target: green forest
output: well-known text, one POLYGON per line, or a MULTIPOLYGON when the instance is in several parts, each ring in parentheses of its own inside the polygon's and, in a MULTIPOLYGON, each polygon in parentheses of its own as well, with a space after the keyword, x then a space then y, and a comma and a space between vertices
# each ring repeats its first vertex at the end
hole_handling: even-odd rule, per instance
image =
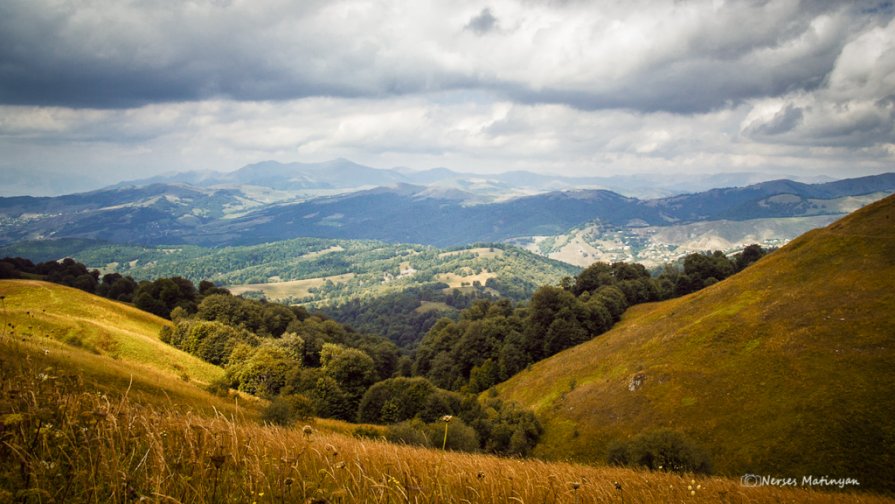
MULTIPOLYGON (((231 388, 272 400, 264 418, 273 423, 288 424, 314 416, 385 425, 388 439, 418 444, 428 444, 445 420, 451 422, 450 434, 442 440, 453 449, 525 456, 537 442, 542 429, 532 413, 482 393, 536 362, 599 335, 611 328, 629 306, 684 295, 710 285, 748 266, 766 252, 752 245, 732 258, 718 252, 687 255, 679 265, 668 265, 656 275, 639 264, 599 262, 557 283, 540 285, 528 299, 516 300, 489 292, 487 285, 466 291, 435 282, 364 302, 357 297, 326 314, 316 309, 236 296, 206 279, 197 284, 181 275, 140 281, 116 272, 103 274, 72 259, 37 263, 21 258, 0 259, 0 278, 45 279, 119 301, 172 320, 173 326, 162 329, 161 340, 226 369, 225 377, 209 386, 214 393, 225 394, 231 388)), ((460 251, 449 256, 450 260, 478 260, 472 253, 460 251)), ((359 434, 372 434, 359 427, 359 434)))

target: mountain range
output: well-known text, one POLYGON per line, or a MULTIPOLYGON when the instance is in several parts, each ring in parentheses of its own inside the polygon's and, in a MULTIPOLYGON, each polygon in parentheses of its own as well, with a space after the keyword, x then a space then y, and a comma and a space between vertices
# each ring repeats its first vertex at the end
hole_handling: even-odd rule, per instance
MULTIPOLYGON (((412 185, 399 180, 400 172, 373 169, 345 161, 335 161, 296 171, 288 181, 283 180, 290 165, 263 163, 251 165, 226 176, 189 174, 164 180, 147 180, 148 185, 131 185, 57 197, 22 197, 0 198, 0 243, 71 237, 150 245, 189 244, 212 246, 256 244, 300 237, 377 240, 434 245, 442 247, 564 233, 571 229, 594 221, 606 226, 629 229, 722 220, 738 221, 837 214, 826 201, 858 195, 884 196, 895 191, 894 173, 814 184, 780 180, 653 199, 639 199, 603 189, 570 189, 497 200, 447 185, 412 185), (392 184, 346 193, 301 197, 289 192, 303 186, 322 191, 339 192, 335 182, 348 180, 356 184, 381 183, 384 175, 392 184)), ((435 180, 445 174, 441 171, 416 172, 417 179, 435 180)))
MULTIPOLYGON (((550 191, 584 188, 611 190, 629 196, 652 198, 707 190, 718 187, 743 186, 780 178, 771 174, 756 172, 744 172, 690 175, 683 177, 678 174, 646 174, 574 177, 547 175, 526 171, 514 171, 486 174, 460 172, 441 167, 424 170, 401 168, 383 169, 366 166, 344 159, 336 159, 330 161, 315 163, 265 161, 248 165, 232 172, 194 171, 174 173, 121 183, 114 187, 143 186, 156 183, 171 184, 187 184, 206 188, 248 186, 274 187, 287 191, 296 191, 306 196, 335 191, 347 192, 400 183, 461 190, 486 200, 550 191)), ((809 183, 829 182, 833 180, 824 176, 806 177, 790 176, 794 180, 809 183)))

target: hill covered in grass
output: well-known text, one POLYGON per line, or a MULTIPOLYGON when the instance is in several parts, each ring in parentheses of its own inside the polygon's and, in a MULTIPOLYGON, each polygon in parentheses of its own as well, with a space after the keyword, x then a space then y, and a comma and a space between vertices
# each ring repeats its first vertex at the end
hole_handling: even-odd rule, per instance
MULTIPOLYGON (((222 409, 213 396, 173 396, 160 401, 135 393, 128 383, 110 382, 100 393, 92 380, 96 366, 86 369, 57 353, 46 354, 33 344, 1 334, 0 343, 0 502, 212 502, 216 503, 275 502, 342 503, 445 502, 503 503, 508 502, 733 502, 884 503, 893 501, 881 496, 791 488, 742 486, 739 479, 658 473, 619 468, 598 468, 575 464, 511 459, 411 447, 329 432, 330 426, 319 421, 305 429, 264 426, 240 409, 222 409)), ((107 355, 92 355, 99 361, 113 362, 107 355)))
POLYGON ((689 437, 709 455, 716 472, 733 475, 751 473, 797 478, 823 475, 856 478, 863 488, 895 490, 895 424, 890 420, 895 404, 892 386, 895 381, 895 291, 895 197, 890 197, 862 209, 822 229, 809 232, 735 276, 684 298, 632 307, 609 333, 535 364, 497 387, 500 398, 515 400, 534 409, 545 429, 535 453, 545 457, 600 462, 643 433, 669 429, 689 437))
POLYGON ((184 380, 193 380, 203 385, 223 376, 223 369, 163 343, 159 338, 160 330, 171 322, 129 305, 109 300, 72 288, 46 282, 29 280, 0 280, 0 289, 3 331, 9 337, 45 347, 48 352, 62 347, 58 343, 85 350, 89 353, 109 357, 122 367, 133 368, 135 375, 144 370, 184 380))

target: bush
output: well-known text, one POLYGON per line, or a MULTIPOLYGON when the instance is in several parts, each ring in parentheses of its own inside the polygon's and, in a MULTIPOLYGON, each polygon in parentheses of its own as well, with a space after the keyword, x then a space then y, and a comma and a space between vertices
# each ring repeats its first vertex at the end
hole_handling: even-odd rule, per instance
POLYGON ((616 442, 610 445, 607 459, 608 463, 615 465, 636 465, 646 467, 652 470, 657 470, 679 472, 691 472, 709 474, 711 470, 711 466, 708 456, 691 440, 681 433, 667 429, 660 429, 639 435, 627 443, 616 442))
POLYGON ((399 423, 388 426, 385 437, 389 442, 427 447, 432 447, 430 441, 425 432, 425 424, 421 421, 417 419, 399 423))
POLYGON ((292 395, 279 396, 272 400, 262 413, 262 421, 269 423, 284 426, 290 426, 299 420, 305 420, 313 417, 315 413, 313 402, 308 398, 299 394, 290 394, 292 395))
POLYGON ((216 396, 221 397, 227 397, 229 393, 230 388, 230 384, 228 380, 224 377, 220 377, 212 380, 205 388, 208 392, 216 396))
POLYGON ((380 430, 370 426, 359 426, 354 429, 352 435, 357 438, 368 439, 379 439, 383 438, 383 434, 380 430))

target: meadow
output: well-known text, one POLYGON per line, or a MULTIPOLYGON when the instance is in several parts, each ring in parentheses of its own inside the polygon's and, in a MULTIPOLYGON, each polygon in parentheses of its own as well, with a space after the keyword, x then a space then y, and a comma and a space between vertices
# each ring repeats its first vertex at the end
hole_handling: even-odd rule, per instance
POLYGON ((3 334, 0 344, 0 502, 204 502, 227 503, 295 502, 314 503, 479 503, 710 502, 752 503, 767 502, 894 502, 884 497, 844 492, 822 492, 801 488, 749 487, 734 479, 517 459, 417 448, 327 431, 328 424, 313 422, 288 428, 261 425, 253 409, 222 405, 226 401, 197 390, 189 399, 168 397, 161 389, 154 401, 145 394, 135 394, 131 385, 97 388, 89 372, 69 367, 73 361, 43 352, 39 345, 3 334))

